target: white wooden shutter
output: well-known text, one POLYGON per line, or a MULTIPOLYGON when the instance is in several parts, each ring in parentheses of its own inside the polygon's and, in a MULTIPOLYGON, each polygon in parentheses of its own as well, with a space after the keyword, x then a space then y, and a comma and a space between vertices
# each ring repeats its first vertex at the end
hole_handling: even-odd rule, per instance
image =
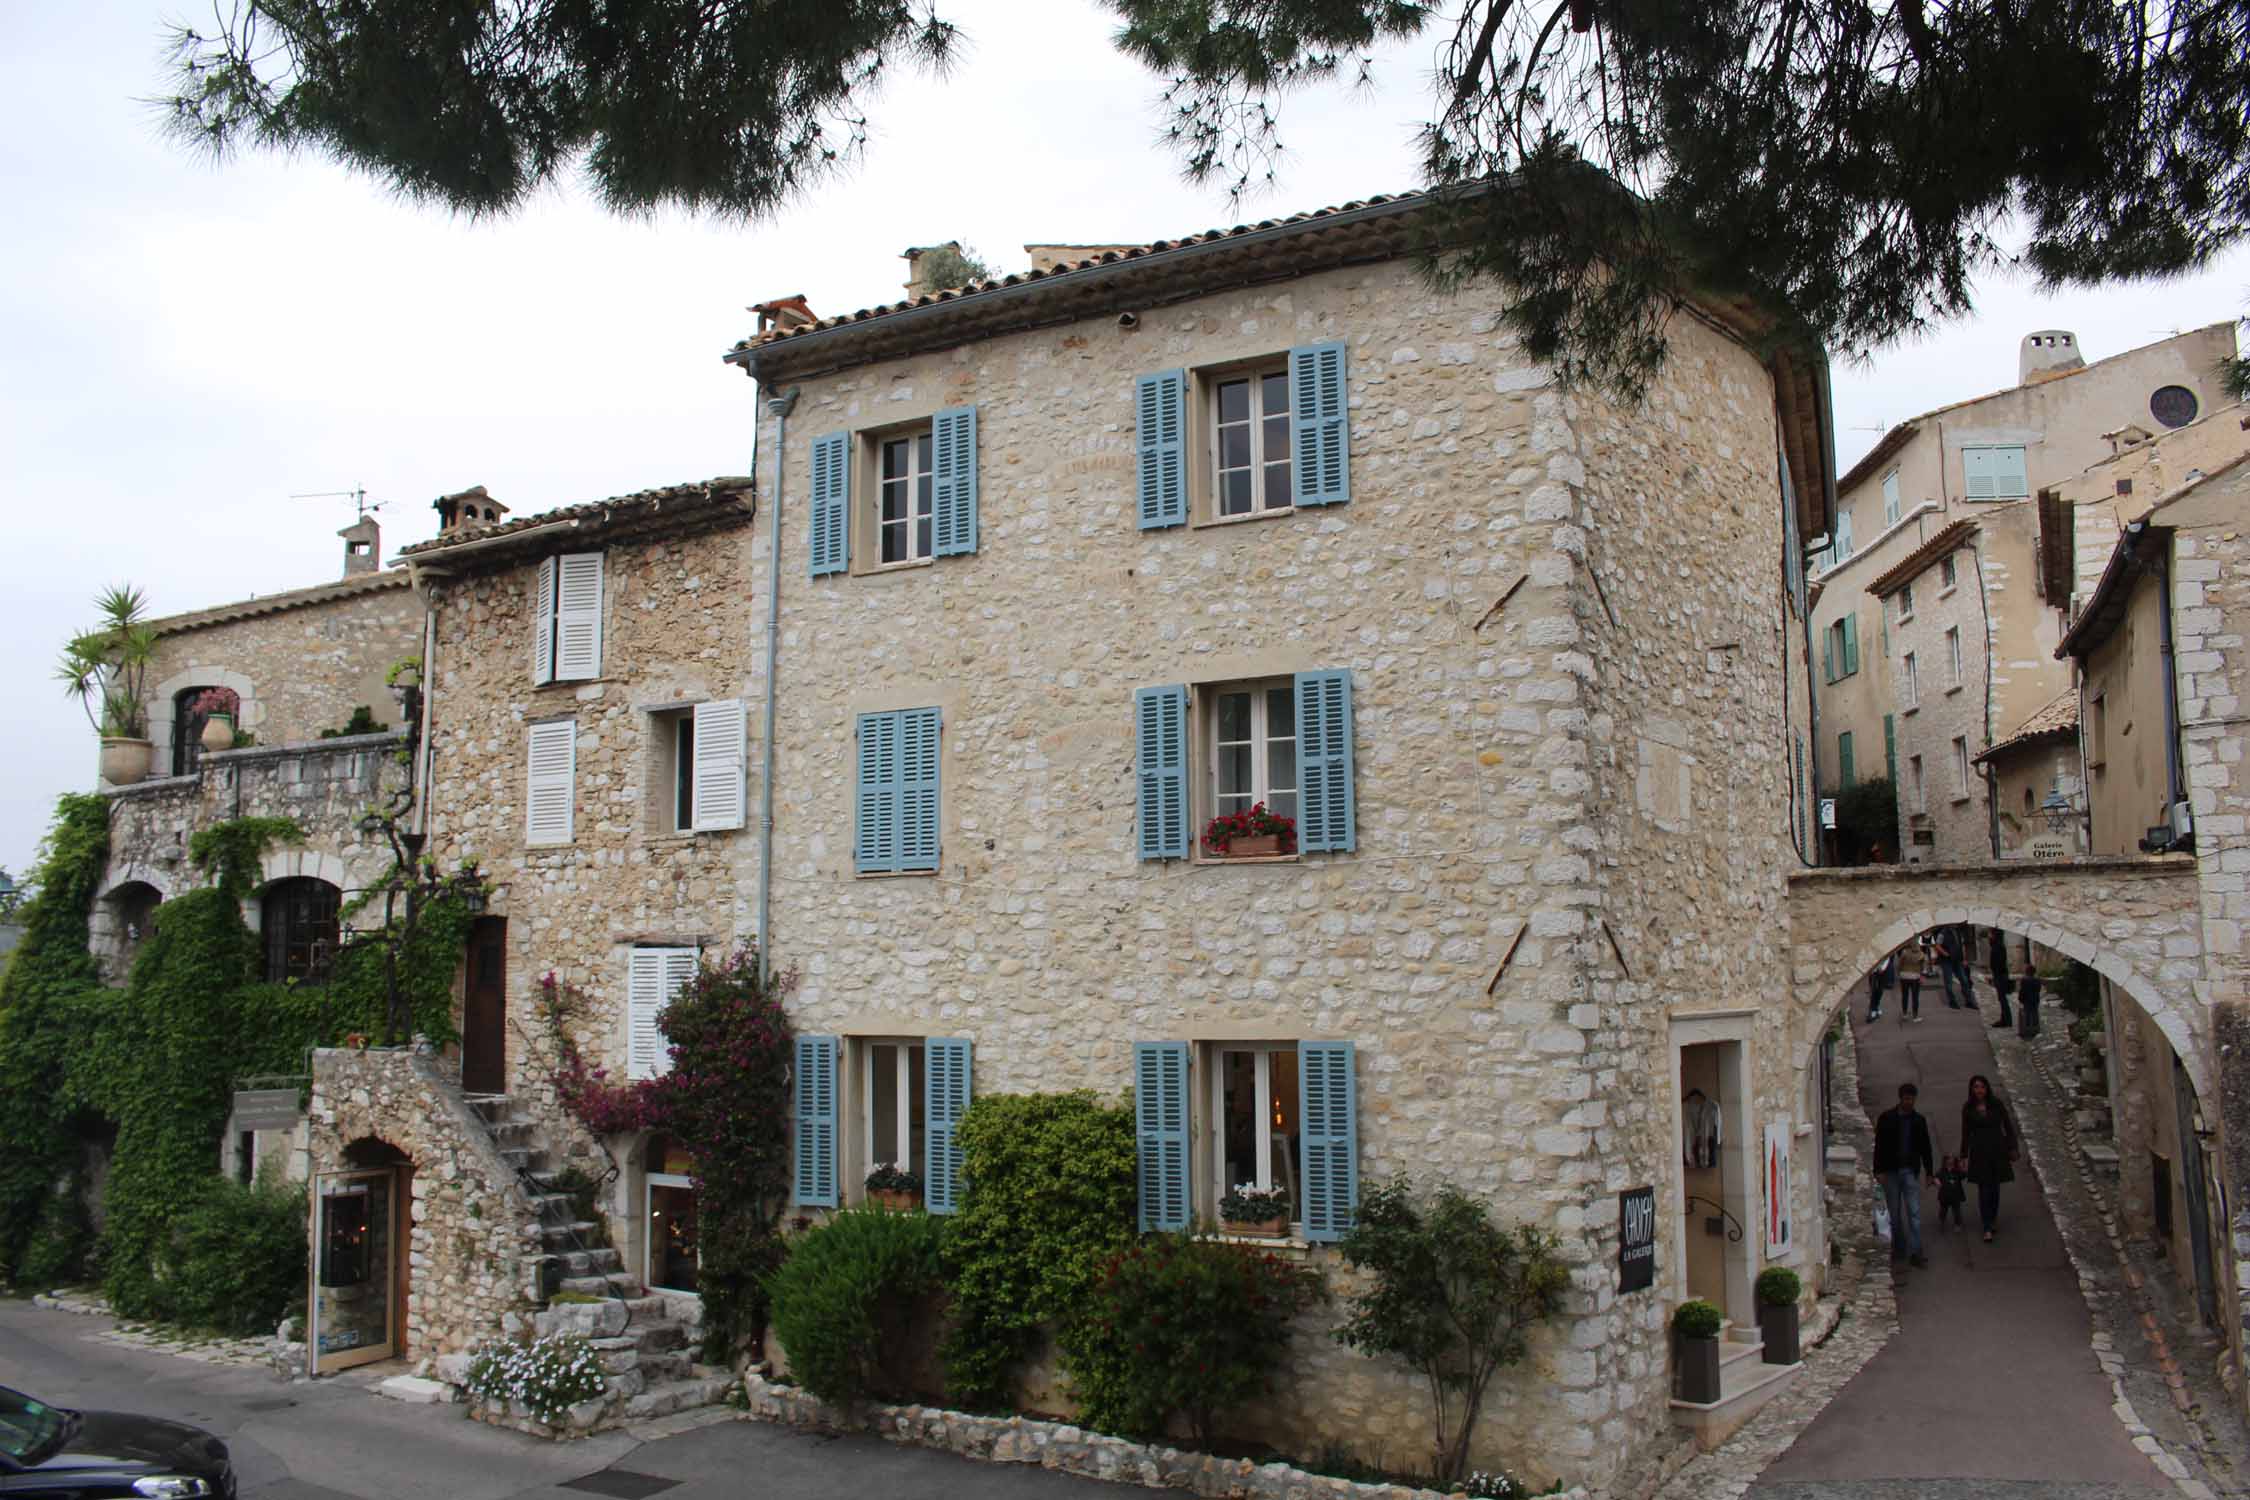
POLYGON ((551 682, 554 677, 554 635, 556 560, 550 556, 539 564, 535 600, 535 629, 533 679, 535 685, 551 682))
POLYGON ((691 827, 697 832, 743 828, 746 810, 745 752, 746 706, 742 699, 729 699, 697 704, 693 711, 693 767, 691 827))
POLYGON ((627 1036, 627 1071, 629 1079, 649 1079, 668 1073, 671 1063, 668 1040, 659 1025, 659 1017, 697 972, 700 961, 700 949, 693 947, 646 948, 631 950, 628 981, 627 1036))
POLYGON ((526 801, 526 842, 532 845, 571 843, 574 826, 575 720, 559 720, 530 725, 526 801))
POLYGON ((602 661, 603 557, 601 553, 563 555, 557 561, 554 677, 559 680, 583 680, 600 676, 602 661))

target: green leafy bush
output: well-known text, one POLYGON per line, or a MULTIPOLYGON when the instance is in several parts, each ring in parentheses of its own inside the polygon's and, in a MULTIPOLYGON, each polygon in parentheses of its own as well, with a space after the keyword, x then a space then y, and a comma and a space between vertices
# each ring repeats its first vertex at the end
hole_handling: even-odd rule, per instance
POLYGON ((224 1178, 208 1178, 192 1189, 191 1205, 173 1219, 168 1246, 159 1259, 165 1314, 173 1321, 239 1336, 271 1333, 295 1300, 303 1295, 308 1274, 307 1201, 304 1189, 259 1183, 246 1186, 224 1178))
POLYGON ((787 1260, 766 1279, 773 1330, 788 1358, 790 1371, 807 1390, 827 1401, 848 1403, 869 1395, 889 1397, 909 1394, 903 1356, 917 1322, 926 1320, 942 1287, 944 1217, 856 1209, 840 1212, 793 1242, 787 1260))
POLYGON ((1088 1092, 983 1096, 973 1100, 957 1131, 964 1158, 961 1202, 946 1244, 953 1319, 943 1350, 949 1396, 970 1409, 996 1409, 1010 1404, 1016 1368, 1037 1342, 1043 1325, 1060 1325, 1080 1308, 1111 1259, 1134 1241, 1137 1233, 1136 1145, 1131 1107, 1104 1103, 1088 1092))
POLYGON ((1706 1300, 1694 1299, 1680 1305, 1673 1317, 1673 1328, 1681 1337, 1691 1339, 1714 1339, 1719 1335, 1723 1322, 1723 1315, 1717 1306, 1706 1300))
POLYGON ((1421 1203, 1405 1179, 1394 1179, 1364 1193, 1355 1225, 1338 1247, 1349 1265, 1372 1274, 1372 1286, 1355 1297, 1336 1339, 1363 1353, 1390 1355, 1414 1367, 1428 1384, 1433 1416, 1433 1474, 1442 1486, 1460 1480, 1487 1385, 1500 1368, 1523 1358, 1531 1329, 1557 1311, 1568 1280, 1554 1237, 1527 1225, 1511 1229, 1491 1222, 1484 1203, 1448 1183, 1421 1203))
POLYGON ((471 1361, 466 1384, 472 1395, 492 1401, 521 1401, 535 1418, 551 1425, 565 1421, 569 1408, 604 1394, 608 1383, 590 1343, 575 1335, 551 1335, 527 1344, 498 1341, 481 1346, 471 1361))
POLYGON ((1798 1273, 1788 1267, 1772 1266, 1760 1273, 1755 1284, 1755 1295, 1758 1302, 1771 1306, 1789 1306, 1798 1302, 1802 1292, 1802 1283, 1798 1273))
POLYGON ((1178 1234, 1152 1236, 1112 1257, 1079 1314, 1064 1327, 1060 1343, 1084 1425, 1133 1438, 1161 1436, 1175 1415, 1184 1415, 1197 1442, 1208 1449, 1216 1439, 1221 1415, 1265 1391, 1285 1349, 1292 1319, 1321 1293, 1318 1275, 1264 1250, 1178 1234))

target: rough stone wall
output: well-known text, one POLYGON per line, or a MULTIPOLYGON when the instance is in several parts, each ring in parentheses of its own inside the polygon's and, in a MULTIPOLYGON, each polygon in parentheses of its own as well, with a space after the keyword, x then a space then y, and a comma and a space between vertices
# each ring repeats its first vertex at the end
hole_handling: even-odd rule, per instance
MULTIPOLYGON (((305 874, 326 880, 350 893, 379 880, 392 861, 387 843, 358 829, 360 815, 404 786, 409 771, 397 754, 404 735, 387 733, 208 754, 194 773, 111 790, 110 857, 90 919, 91 944, 108 983, 123 983, 138 945, 127 927, 141 925, 148 891, 165 899, 207 882, 188 859, 188 840, 201 829, 239 817, 291 817, 306 831, 303 844, 268 850, 266 879, 305 874)), ((254 901, 244 915, 255 929, 260 915, 254 901)))
POLYGON ((499 1334, 526 1330, 540 1251, 536 1214, 484 1127, 463 1103, 456 1084, 434 1059, 405 1050, 320 1049, 313 1052, 313 1089, 310 1110, 313 1167, 316 1173, 344 1169, 350 1147, 367 1140, 396 1147, 411 1163, 409 1255, 402 1354, 416 1360, 467 1349, 499 1334))
MULTIPOLYGON (((1778 757, 1778 507, 1769 388, 1752 358, 1691 326, 1655 404, 1631 416, 1555 392, 1499 326, 1492 295, 1436 296, 1394 262, 1322 273, 1144 313, 1137 331, 1091 321, 802 381, 784 460, 775 957, 804 971, 792 1008, 801 1029, 855 1036, 954 1034, 974 1039, 976 1092, 1126 1088, 1135 1040, 1351 1038, 1357 1043, 1362 1181, 1404 1171, 1450 1179, 1563 1236, 1577 1275, 1571 1313, 1498 1388, 1480 1432, 1479 1459, 1565 1474, 1606 1475, 1665 1427, 1660 1303, 1611 1307, 1615 1182, 1654 1180, 1671 1150, 1633 1105, 1620 1133, 1607 1111, 1646 1093, 1597 911, 1596 762, 1631 795, 1632 758, 1608 766, 1621 726, 1592 698, 1597 656, 1647 652, 1648 695, 1682 697, 1755 671, 1772 697, 1757 750, 1732 744, 1738 726, 1682 725, 1676 750, 1725 785, 1730 752, 1756 757, 1735 789, 1745 860, 1776 858, 1785 795, 1778 757), (1228 681, 1318 667, 1354 672, 1358 852, 1251 866, 1135 858, 1132 693, 1144 685, 1228 681), (1142 532, 1133 523, 1135 375, 1267 356, 1330 337, 1350 343, 1351 503, 1245 523, 1142 532), (807 447, 818 435, 906 421, 964 402, 979 408, 981 550, 924 567, 806 581, 807 447), (922 704, 942 709, 942 869, 934 876, 858 879, 852 873, 854 715, 922 704), (1583 571, 1595 519, 1620 528, 1615 632, 1583 571), (1705 559, 1705 532, 1747 537, 1754 555, 1705 559), (1766 611, 1709 606, 1737 584, 1766 611)), ((1314 1328, 1294 1344, 1288 1389, 1262 1434, 1295 1450, 1365 1432, 1404 1452, 1424 1428, 1424 1398, 1406 1372, 1340 1351, 1314 1328)), ((1688 856, 1715 877, 1730 817, 1717 795, 1688 856)), ((1756 986, 1761 944, 1719 958, 1720 983, 1756 986)))
POLYGON ((271 613, 162 634, 148 676, 152 738, 156 743, 154 774, 166 775, 171 767, 172 719, 175 695, 192 686, 228 686, 243 697, 239 728, 254 733, 261 744, 272 745, 315 739, 321 731, 343 727, 357 705, 367 704, 380 724, 396 727, 401 716, 384 680, 394 662, 421 654, 424 606, 412 590, 402 585, 284 608, 271 613))
MULTIPOLYGON (((2000 825, 2001 858, 2028 859, 2031 840, 2052 835, 2047 814, 2039 810, 2050 792, 2057 788, 2081 810, 2086 804, 2078 742, 2074 738, 2045 741, 1998 755, 1989 763, 2000 825)), ((2071 854, 2087 853, 2084 818, 2074 813, 2061 833, 2071 854)), ((2133 851, 2122 849, 2100 852, 2124 853, 2133 851)))
MULTIPOLYGON (((2011 582, 1985 546, 1964 546, 1953 554, 1957 581, 1953 589, 1940 588, 1941 568, 1936 562, 1912 583, 1916 609, 1911 618, 1901 619, 1895 595, 1890 602, 1889 642, 1899 694, 1896 706, 1902 857, 1909 862, 1937 864, 1968 863, 1991 858, 1988 805, 1979 768, 1970 765, 1966 782, 1957 780, 1953 739, 1964 738, 1971 759, 1988 746, 1989 597, 2011 582), (1916 659, 1917 704, 1907 706, 1904 657, 1911 651, 1916 659), (1926 784, 1923 806, 1915 807, 1912 761, 1920 755, 1926 784), (1951 675, 1948 630, 1958 630, 1962 668, 1957 679, 1951 675), (1915 832, 1927 831, 1935 842, 1916 842, 1915 832), (1979 564, 1986 572, 1985 591, 1979 592, 1979 564)), ((1875 765, 1883 763, 1881 717, 1862 738, 1875 765)))
MULTIPOLYGON (((1584 1307, 1555 1366, 1564 1416, 1578 1425, 1569 1451, 1600 1473, 1596 1455, 1628 1453, 1644 1442, 1670 1397, 1666 1316, 1688 1290, 1675 1279, 1682 1216, 1659 1207, 1657 1288, 1617 1296, 1618 1192, 1655 1183, 1659 1206, 1681 1202, 1679 1090, 1670 1059, 1674 1016, 1748 1008, 1759 1012, 1746 1059, 1754 1120, 1817 1128, 1788 1038, 1786 871, 1799 865, 1788 834, 1788 755, 1781 675, 1785 668, 1782 535, 1768 384, 1754 360, 1701 328, 1676 331, 1672 362, 1642 412, 1584 402, 1574 424, 1588 472, 1578 521, 1585 559, 1601 588, 1577 593, 1587 771, 1580 823, 1550 836, 1581 863, 1547 900, 1577 907, 1569 930, 1587 978, 1565 1020, 1585 1038, 1574 1072, 1549 1075, 1549 1098, 1582 1090, 1542 1144, 1541 1177, 1578 1188, 1587 1256, 1573 1277, 1584 1307)), ((1786 1258, 1817 1292, 1823 1270, 1817 1148, 1806 1138, 1794 1150, 1796 1251, 1786 1258)), ((1753 1275, 1766 1262, 1755 1221, 1743 1246, 1753 1275)), ((1872 610, 1863 611, 1862 663, 1876 657, 1872 610)), ((1542 750, 1540 763, 1566 768, 1576 762, 1542 750)), ((1575 727, 1567 708, 1550 713, 1551 724, 1575 727)))
MULTIPOLYGON (((603 676, 596 681, 532 684, 534 558, 441 584, 435 598, 431 844, 446 860, 474 856, 497 885, 490 911, 508 920, 509 1092, 535 1100, 548 1097, 546 1029, 536 1013, 540 976, 551 970, 584 998, 577 1040, 588 1061, 623 1074, 627 956, 634 943, 724 946, 749 929, 739 903, 755 891, 755 831, 671 832, 667 751, 651 714, 709 700, 746 696, 752 602, 746 574, 752 530, 740 527, 665 541, 611 546, 605 551, 603 676), (529 723, 566 715, 578 724, 574 837, 566 847, 527 847, 525 793, 529 723)), ((590 550, 580 539, 557 545, 557 552, 590 550)))

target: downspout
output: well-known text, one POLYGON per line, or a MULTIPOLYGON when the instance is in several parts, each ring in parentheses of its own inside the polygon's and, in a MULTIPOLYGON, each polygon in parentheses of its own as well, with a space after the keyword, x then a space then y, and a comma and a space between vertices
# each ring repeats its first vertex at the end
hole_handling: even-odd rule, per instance
POLYGON ((769 932, 774 830, 775 737, 777 721, 777 681, 782 497, 786 458, 786 422, 797 401, 800 390, 794 388, 786 394, 767 397, 765 404, 776 422, 772 491, 767 503, 769 519, 769 576, 765 676, 766 686, 760 836, 760 880, 755 934, 762 977, 771 977, 772 967, 769 932))
MULTIPOLYGON (((1980 622, 1983 639, 1984 677, 1984 707, 1981 751, 1990 749, 1994 742, 1993 718, 1995 689, 1994 655, 1997 633, 1990 616, 1989 599, 1980 550, 1972 539, 1968 544, 1979 585, 1980 622)), ((1999 817, 1995 792, 1996 774, 1989 760, 1980 775, 1985 782, 1990 856, 1995 863, 2000 859, 1999 817)))
POLYGON ((2170 565, 2171 537, 2166 532, 2149 565, 2157 575, 2160 593, 2160 656, 2163 677, 2166 724, 2165 742, 2168 795, 2165 810, 2166 825, 2174 825, 2177 807, 2184 798, 2184 779, 2180 749, 2180 724, 2177 688, 2174 630, 2172 577, 2170 565))
POLYGON ((426 838, 429 832, 429 791, 434 773, 434 737, 430 731, 434 724, 436 618, 442 593, 435 583, 450 576, 448 570, 414 565, 411 574, 412 586, 425 605, 425 618, 419 678, 421 689, 415 763, 410 766, 411 791, 414 798, 413 829, 426 838))

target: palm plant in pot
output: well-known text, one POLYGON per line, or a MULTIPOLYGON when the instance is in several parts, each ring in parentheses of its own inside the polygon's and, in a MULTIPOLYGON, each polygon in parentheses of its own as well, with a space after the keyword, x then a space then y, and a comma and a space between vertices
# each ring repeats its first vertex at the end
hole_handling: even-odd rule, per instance
POLYGON ((146 625, 146 595, 129 584, 106 589, 95 601, 100 620, 96 627, 76 635, 65 646, 55 674, 79 700, 101 742, 101 776, 112 785, 129 785, 147 777, 152 751, 148 730, 146 675, 155 653, 156 633, 146 625))
POLYGON ((1675 1378, 1678 1399, 1697 1404, 1714 1404, 1721 1398, 1719 1336, 1724 1322, 1719 1308, 1707 1300, 1696 1299, 1683 1303, 1675 1312, 1672 1326, 1676 1337, 1675 1378))
POLYGON ((867 1176, 864 1183, 870 1201, 882 1208, 895 1211, 913 1211, 922 1207, 924 1183, 920 1174, 905 1167, 886 1162, 877 1164, 867 1176))
POLYGON ((1769 1364, 1794 1364, 1800 1361, 1800 1313, 1801 1277, 1788 1267, 1772 1266, 1762 1272, 1755 1283, 1757 1318, 1763 1341, 1762 1360, 1769 1364))

